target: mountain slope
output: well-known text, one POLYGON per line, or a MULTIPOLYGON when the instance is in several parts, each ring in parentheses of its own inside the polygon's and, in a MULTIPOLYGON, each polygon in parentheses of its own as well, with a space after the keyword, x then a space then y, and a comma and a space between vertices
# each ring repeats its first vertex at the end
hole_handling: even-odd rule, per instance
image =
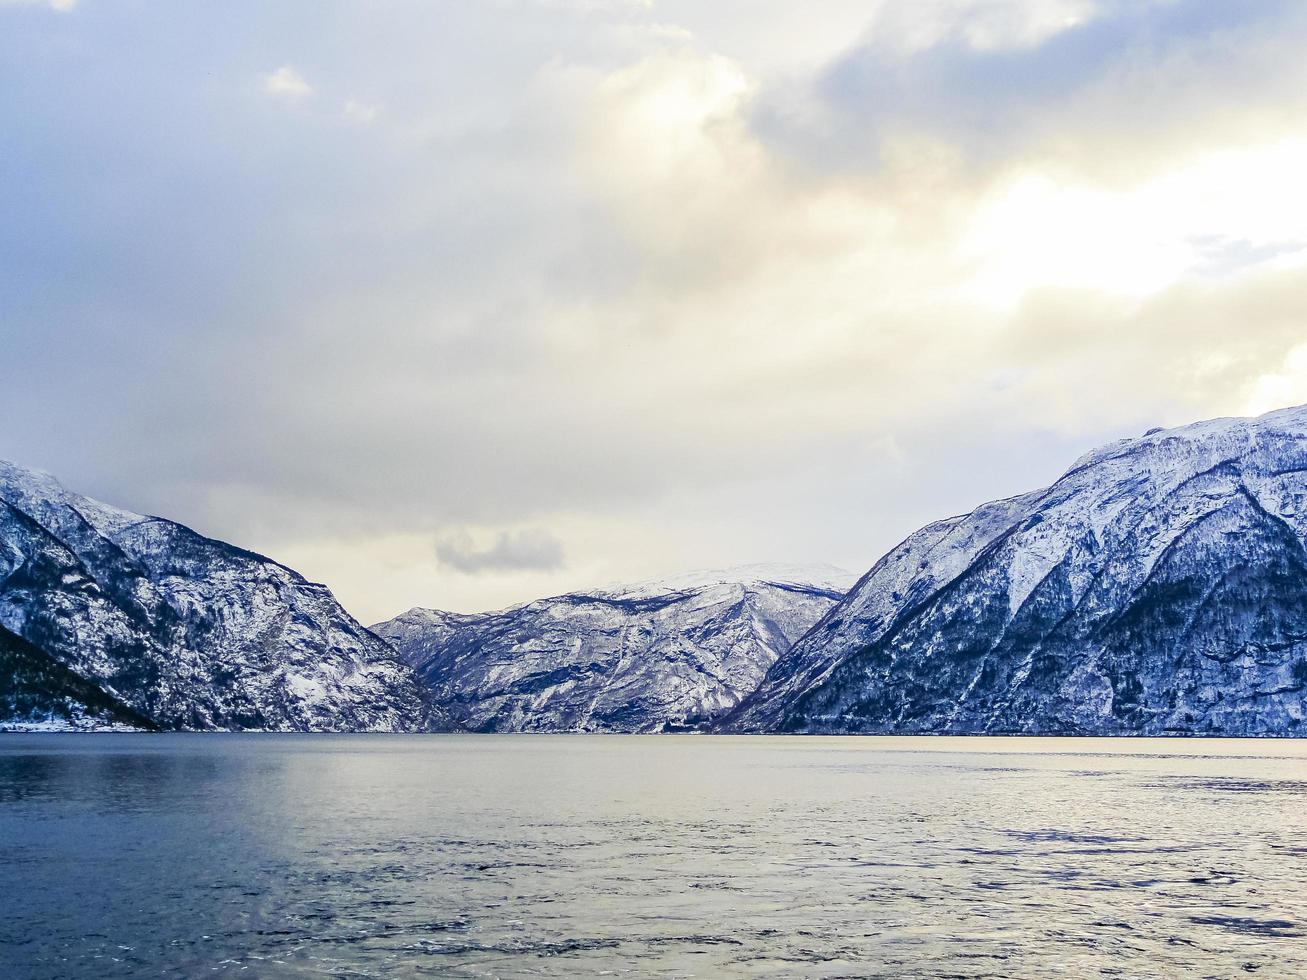
POLYGON ((924 527, 885 556, 835 608, 770 669, 762 684, 721 726, 729 731, 1153 734, 1307 734, 1307 407, 1250 419, 1221 419, 1116 442, 1084 456, 1053 486, 924 527))
POLYGON ((431 708, 409 669, 397 661, 393 650, 347 615, 327 589, 262 556, 204 537, 177 523, 126 512, 69 492, 49 476, 0 462, 0 624, 111 699, 162 728, 202 730, 405 731, 449 728, 448 718, 431 708))
POLYGON ((106 729, 149 730, 156 728, 152 722, 83 678, 55 659, 4 628, 0 626, 0 730, 102 730, 106 729))
POLYGON ((757 684, 770 664, 840 598, 848 579, 755 567, 543 599, 498 612, 467 615, 418 608, 372 628, 395 645, 440 703, 469 728, 480 731, 562 731, 641 732, 694 729, 721 715, 757 684))

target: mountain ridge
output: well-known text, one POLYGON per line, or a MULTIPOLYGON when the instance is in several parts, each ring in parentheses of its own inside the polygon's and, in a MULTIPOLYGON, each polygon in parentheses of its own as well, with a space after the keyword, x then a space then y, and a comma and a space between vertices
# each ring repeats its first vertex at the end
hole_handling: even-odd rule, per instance
POLYGON ((473 731, 632 731, 698 730, 749 691, 770 662, 843 593, 828 586, 770 581, 760 565, 741 569, 688 574, 543 598, 487 613, 450 613, 418 607, 373 628, 402 652, 438 700, 473 731))
POLYGON ((1051 485, 927 525, 890 550, 817 625, 772 666, 760 686, 719 724, 724 731, 745 731, 1150 734, 1289 734, 1304 723, 1301 675, 1307 672, 1307 536, 1307 408, 1292 408, 1255 418, 1214 419, 1112 442, 1084 454, 1051 485))
POLYGON ((256 553, 210 538, 168 519, 135 514, 71 492, 49 474, 0 461, 0 625, 160 727, 200 730, 421 730, 454 728, 441 710, 431 705, 392 649, 345 612, 324 585, 309 582, 292 569, 256 553))
POLYGON ((68 491, 53 476, 0 461, 0 666, 0 725, 309 731, 493 731, 1126 734, 1307 734, 1307 410, 1307 405, 1252 418, 1213 419, 1110 442, 1083 454, 1052 484, 928 524, 898 543, 857 580, 837 568, 759 564, 569 592, 478 614, 417 607, 368 629, 349 616, 326 587, 263 555, 208 537, 167 518, 132 513, 68 491))

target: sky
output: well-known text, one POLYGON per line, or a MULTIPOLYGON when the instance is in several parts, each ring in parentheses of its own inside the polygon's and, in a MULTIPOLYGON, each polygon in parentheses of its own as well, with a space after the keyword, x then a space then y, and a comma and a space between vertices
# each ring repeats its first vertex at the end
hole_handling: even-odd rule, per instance
POLYGON ((138 0, 0 1, 0 457, 55 473, 69 488, 259 550, 326 584, 365 623, 420 605, 471 612, 588 586, 751 562, 831 563, 859 573, 921 524, 1051 482, 1092 446, 1153 427, 1307 403, 1307 5, 1293 0, 712 0, 518 0, 187 4, 138 0))

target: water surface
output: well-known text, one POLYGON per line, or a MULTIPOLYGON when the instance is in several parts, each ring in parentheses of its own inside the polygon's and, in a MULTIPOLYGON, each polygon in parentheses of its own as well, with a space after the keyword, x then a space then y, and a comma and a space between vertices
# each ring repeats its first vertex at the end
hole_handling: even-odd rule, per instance
POLYGON ((48 978, 228 975, 283 977, 755 976, 979 978, 1307 976, 1307 743, 1282 741, 524 736, 0 735, 0 978, 48 978))

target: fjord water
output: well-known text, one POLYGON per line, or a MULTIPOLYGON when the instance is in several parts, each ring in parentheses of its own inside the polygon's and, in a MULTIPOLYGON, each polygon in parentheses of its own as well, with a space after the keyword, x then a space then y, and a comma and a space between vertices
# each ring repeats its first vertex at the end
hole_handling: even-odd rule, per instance
POLYGON ((64 735, 0 735, 0 976, 18 978, 237 975, 279 977, 753 976, 962 977, 1307 975, 1307 742, 1183 740, 510 736, 64 735))

